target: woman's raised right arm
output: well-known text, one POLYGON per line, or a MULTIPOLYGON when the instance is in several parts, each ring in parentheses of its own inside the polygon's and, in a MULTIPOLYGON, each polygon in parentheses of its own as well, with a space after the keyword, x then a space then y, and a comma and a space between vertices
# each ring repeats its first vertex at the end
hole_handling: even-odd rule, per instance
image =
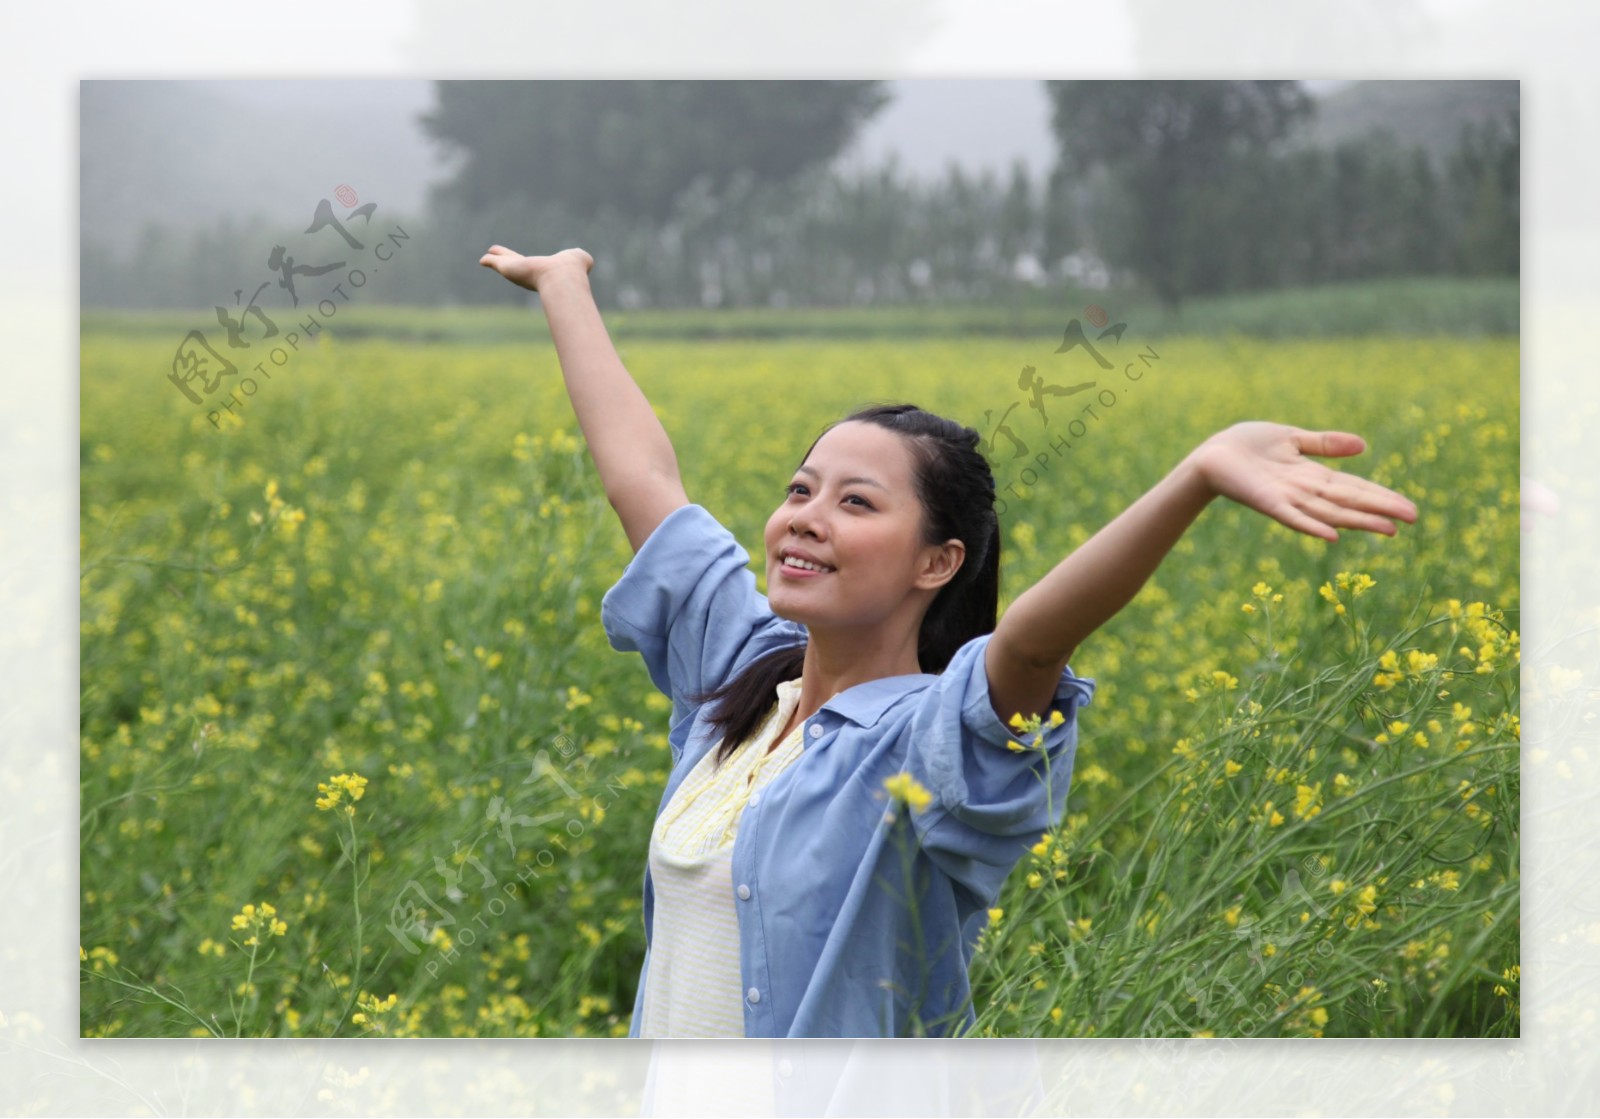
POLYGON ((582 249, 567 249, 550 256, 525 256, 495 244, 479 261, 520 286, 539 292, 571 403, 609 499, 636 554, 665 516, 689 503, 669 437, 645 397, 624 366, 604 326, 588 282, 593 258, 582 249))

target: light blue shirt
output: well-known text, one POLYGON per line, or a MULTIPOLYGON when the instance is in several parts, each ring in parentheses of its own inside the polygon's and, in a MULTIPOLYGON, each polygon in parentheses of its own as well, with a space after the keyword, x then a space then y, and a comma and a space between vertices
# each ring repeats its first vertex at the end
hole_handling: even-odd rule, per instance
MULTIPOLYGON (((1051 704, 1066 721, 1045 731, 1042 749, 1014 752, 1007 744, 1032 742, 1008 729, 992 708, 984 663, 988 634, 962 645, 942 674, 887 677, 850 687, 826 702, 804 725, 804 753, 745 806, 731 857, 747 1037, 950 1036, 974 1024, 968 969, 974 944, 1007 876, 1030 846, 1062 817, 1077 745, 1077 708, 1091 701, 1096 682, 1064 670, 1051 704), (883 782, 905 770, 933 795, 921 813, 890 801, 883 782)), ((691 695, 716 688, 753 660, 777 648, 806 641, 805 627, 774 615, 748 567, 749 555, 705 509, 691 503, 672 512, 658 526, 602 601, 601 618, 613 649, 641 652, 653 683, 672 700, 671 768, 657 816, 695 764, 721 740, 691 695)), ((647 866, 642 900, 647 946, 630 1032, 639 1035, 655 896, 647 866)))

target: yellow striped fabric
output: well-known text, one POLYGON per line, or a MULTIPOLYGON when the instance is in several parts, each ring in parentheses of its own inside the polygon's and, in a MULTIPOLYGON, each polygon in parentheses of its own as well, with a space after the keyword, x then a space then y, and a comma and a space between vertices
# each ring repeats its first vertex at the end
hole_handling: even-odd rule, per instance
POLYGON ((720 767, 714 765, 716 749, 709 750, 674 793, 652 832, 649 861, 656 903, 640 1037, 744 1037, 744 990, 741 982, 739 928, 730 862, 739 819, 750 798, 802 755, 802 723, 775 749, 772 741, 793 714, 799 697, 799 681, 778 684, 778 706, 757 734, 720 767))

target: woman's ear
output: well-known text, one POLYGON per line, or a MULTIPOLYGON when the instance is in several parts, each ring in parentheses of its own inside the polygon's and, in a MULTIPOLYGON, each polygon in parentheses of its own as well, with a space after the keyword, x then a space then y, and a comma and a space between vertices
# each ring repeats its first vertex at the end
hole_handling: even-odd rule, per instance
POLYGON ((957 574, 965 559, 965 545, 958 539, 951 539, 940 545, 930 547, 924 551, 922 565, 915 583, 919 589, 937 589, 945 585, 957 574))

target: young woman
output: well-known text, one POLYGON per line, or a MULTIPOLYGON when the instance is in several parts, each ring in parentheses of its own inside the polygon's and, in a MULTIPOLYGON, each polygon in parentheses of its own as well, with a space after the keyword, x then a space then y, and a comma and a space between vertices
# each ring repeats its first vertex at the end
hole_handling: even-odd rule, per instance
POLYGON ((631 1036, 861 1037, 961 1034, 975 1021, 967 972, 973 943, 1013 866, 1063 812, 1077 737, 1076 709, 1091 702, 1096 682, 1074 675, 1067 661, 1086 638, 1131 600, 1184 531, 1214 497, 1225 496, 1310 535, 1336 541, 1339 526, 1394 535, 1393 519, 1415 522, 1416 507, 1396 492, 1305 457, 1358 455, 1366 446, 1357 435, 1246 422, 1212 435, 1148 492, 996 616, 1000 542, 992 477, 975 431, 907 405, 866 408, 830 426, 800 459, 766 527, 763 554, 769 595, 758 594, 747 553, 703 507, 689 503, 669 438, 613 348, 588 287, 592 256, 578 248, 530 258, 495 244, 479 262, 540 295, 570 398, 607 493, 636 555, 601 607, 612 647, 641 652, 653 682, 672 698, 671 771, 657 814, 643 887, 647 946, 631 1036), (1029 715, 1043 720, 1035 734, 1013 731, 1029 715))

